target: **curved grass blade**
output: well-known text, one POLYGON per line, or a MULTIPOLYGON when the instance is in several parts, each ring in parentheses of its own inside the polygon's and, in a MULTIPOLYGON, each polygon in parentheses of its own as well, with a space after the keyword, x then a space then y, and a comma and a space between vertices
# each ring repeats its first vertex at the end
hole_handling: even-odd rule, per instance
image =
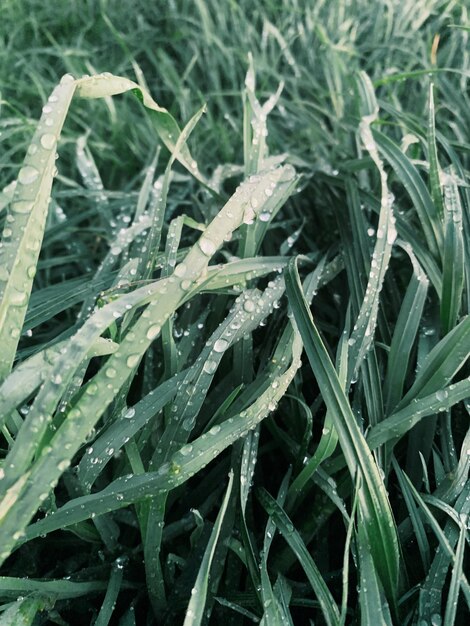
POLYGON ((444 626, 454 626, 455 620, 457 616, 458 601, 462 575, 463 573, 463 565, 466 541, 468 537, 467 522, 468 516, 465 516, 460 523, 460 532, 455 555, 455 561, 453 565, 452 572, 447 599, 444 621, 444 626))
POLYGON ((300 535, 283 509, 266 490, 260 489, 256 492, 259 500, 263 507, 272 518, 280 532, 293 551, 296 555, 304 571, 320 604, 324 619, 329 626, 339 625, 340 619, 338 608, 319 571, 300 535))
POLYGON ((417 213, 430 252, 435 259, 439 259, 443 246, 443 239, 442 226, 435 206, 424 182, 416 168, 410 160, 391 139, 378 131, 374 131, 373 135, 380 151, 392 167, 410 196, 417 213))
POLYGON ((78 465, 77 476, 84 489, 88 491, 91 487, 108 462, 113 458, 109 453, 111 449, 115 454, 154 417, 167 403, 171 401, 177 392, 178 384, 184 373, 180 373, 171 379, 161 384, 136 404, 123 412, 93 443, 87 450, 87 454, 83 456, 78 465))
POLYGON ((327 407, 331 412, 344 456, 352 478, 359 472, 363 487, 360 493, 360 510, 366 526, 372 556, 376 569, 379 574, 387 597, 394 611, 397 595, 399 568, 399 556, 398 539, 394 520, 384 484, 366 441, 358 426, 328 353, 319 335, 304 297, 296 265, 295 259, 291 260, 286 271, 286 289, 308 358, 327 407))
MULTIPOLYGON (((209 260, 229 235, 241 224, 247 204, 257 200, 257 211, 263 210, 264 203, 273 197, 266 198, 264 191, 268 184, 273 190, 273 196, 282 192, 286 185, 290 186, 295 173, 291 166, 283 166, 242 184, 216 217, 207 227, 204 234, 189 252, 183 263, 176 267, 174 275, 122 297, 99 311, 80 329, 56 363, 52 373, 53 379, 41 389, 9 454, 7 465, 8 471, 2 479, 4 485, 12 484, 27 466, 38 444, 38 429, 45 430, 63 388, 70 380, 79 362, 78 355, 83 354, 89 344, 111 323, 115 322, 116 314, 123 316, 127 311, 127 304, 143 303, 135 294, 144 295, 143 301, 152 301, 125 336, 119 347, 96 376, 88 383, 85 390, 51 441, 47 456, 39 459, 34 471, 35 480, 28 483, 28 488, 23 495, 23 502, 29 502, 29 519, 43 500, 45 485, 49 490, 56 482, 83 441, 122 387, 133 373, 143 354, 159 334, 164 323, 187 297, 190 286, 197 286, 197 281, 204 282, 209 260), (157 298, 164 293, 164 298, 157 298)), ((18 530, 20 525, 14 506, 2 522, 2 533, 10 534, 10 539, 18 530), (10 531, 6 530, 11 523, 10 531)), ((26 520, 26 508, 21 517, 26 520)))
POLYGON ((371 125, 378 117, 378 107, 370 78, 363 71, 360 75, 360 85, 363 98, 367 103, 367 114, 363 116, 360 125, 360 132, 362 140, 380 174, 381 188, 381 199, 376 242, 370 265, 371 268, 364 297, 354 329, 349 340, 350 349, 349 355, 348 382, 357 377, 357 371, 372 344, 376 326, 379 307, 379 298, 385 276, 390 260, 392 247, 397 235, 393 211, 387 184, 387 176, 371 130, 371 125))
POLYGON ((55 167, 56 146, 65 118, 69 106, 75 91, 75 82, 71 76, 66 75, 52 92, 37 128, 20 172, 5 224, 0 252, 0 343, 2 347, 0 358, 0 382, 6 377, 12 368, 30 296, 44 233, 55 167))
POLYGON ((361 615, 361 626, 392 626, 392 621, 389 608, 384 596, 382 586, 371 554, 369 548, 369 543, 367 533, 361 519, 359 518, 357 528, 356 537, 360 576, 359 591, 359 603, 361 615))
MULTIPOLYGON (((100 492, 72 500, 54 513, 30 526, 25 530, 24 537, 20 536, 15 540, 18 544, 37 536, 126 506, 147 497, 168 491, 179 486, 207 465, 224 450, 257 426, 275 407, 286 391, 300 365, 301 342, 296 334, 291 350, 292 354, 292 363, 276 380, 277 386, 269 388, 257 398, 251 406, 239 414, 216 425, 206 434, 193 441, 190 446, 176 452, 168 463, 164 463, 156 472, 148 472, 143 475, 131 475, 118 478, 100 492)), ((6 558, 7 552, 2 555, 6 558)))
POLYGON ((94 626, 107 626, 109 623, 116 605, 116 603, 121 587, 123 575, 123 565, 122 561, 118 559, 113 565, 106 592, 101 608, 94 624, 94 626))
POLYGON ((191 599, 187 609, 183 626, 198 626, 202 623, 206 602, 210 572, 212 562, 219 538, 224 518, 228 505, 233 484, 233 473, 231 472, 229 476, 229 480, 226 492, 208 543, 200 566, 195 584, 191 593, 191 599))
POLYGON ((395 412, 380 423, 372 427, 367 436, 367 442, 371 449, 374 449, 380 445, 396 438, 397 439, 404 435, 416 424, 426 417, 448 409, 470 396, 470 379, 468 378, 463 380, 438 390, 438 391, 426 396, 413 399, 401 409, 395 412))
POLYGON ((412 400, 421 398, 439 390, 446 386, 464 365, 470 355, 470 316, 467 316, 444 337, 429 353, 425 359, 412 386, 395 409, 400 410, 409 404, 412 400))
MULTIPOLYGON (((276 530, 276 524, 271 517, 268 520, 265 531, 263 549, 261 553, 260 574, 261 593, 262 597, 264 611, 261 626, 283 626, 289 623, 289 617, 288 604, 284 605, 281 598, 274 592, 269 576, 267 563, 269 552, 276 530)), ((290 472, 288 472, 282 482, 278 493, 277 500, 278 504, 282 507, 286 498, 290 472)), ((284 579, 278 578, 278 582, 284 579)))
POLYGON ((34 579, 0 576, 0 598, 16 598, 21 595, 36 593, 53 596, 57 599, 64 599, 80 597, 92 593, 104 591, 107 587, 106 581, 98 581, 90 580, 86 582, 75 582, 63 579, 57 580, 34 580, 34 579))
POLYGON ((388 357, 387 368, 384 384, 384 402, 385 414, 389 414, 401 399, 405 382, 412 347, 417 335, 427 294, 429 282, 411 250, 406 248, 413 265, 413 274, 404 297, 398 318, 396 323, 388 357))
POLYGON ((55 600, 47 596, 42 596, 36 597, 32 596, 28 597, 19 596, 15 604, 0 614, 0 626, 30 626, 36 621, 36 617, 38 613, 52 607, 55 600))
POLYGON ((170 152, 175 154, 178 160, 195 178, 208 187, 209 185, 201 173, 188 148, 185 144, 177 148, 177 143, 181 132, 177 123, 173 117, 167 110, 156 103, 148 92, 136 83, 126 78, 106 73, 99 75, 83 78, 76 80, 76 88, 77 96, 88 99, 101 98, 120 94, 131 91, 147 109, 157 132, 159 136, 170 152))

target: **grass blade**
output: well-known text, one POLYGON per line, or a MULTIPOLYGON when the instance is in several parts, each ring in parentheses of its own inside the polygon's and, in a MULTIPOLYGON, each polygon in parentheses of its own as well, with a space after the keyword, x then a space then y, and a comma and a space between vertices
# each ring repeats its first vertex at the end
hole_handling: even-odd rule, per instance
POLYGON ((226 492, 208 543, 204 555, 197 577, 195 584, 191 593, 191 599, 187 609, 184 622, 184 626, 198 626, 202 623, 206 602, 211 565, 221 530, 224 518, 228 505, 233 484, 233 472, 229 476, 229 480, 226 492))
POLYGON ((396 601, 399 569, 399 552, 395 524, 384 485, 369 448, 358 426, 328 353, 316 328, 303 294, 295 262, 293 259, 286 270, 286 289, 306 352, 327 407, 331 412, 342 450, 352 478, 359 472, 363 487, 360 494, 360 510, 366 526, 372 557, 390 603, 394 605, 396 601))

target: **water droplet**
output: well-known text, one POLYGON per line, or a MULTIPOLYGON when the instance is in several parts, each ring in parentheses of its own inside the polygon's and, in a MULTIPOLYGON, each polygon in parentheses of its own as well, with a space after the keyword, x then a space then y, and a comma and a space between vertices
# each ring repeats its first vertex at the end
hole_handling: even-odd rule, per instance
POLYGON ((217 248, 217 247, 213 241, 207 237, 203 236, 199 239, 198 243, 201 250, 206 256, 210 256, 214 254, 216 252, 217 248))
POLYGON ((246 312, 251 313, 249 312, 254 312, 256 308, 255 303, 251 300, 246 300, 244 303, 243 307, 246 312))
POLYGON ((187 444, 180 449, 180 454, 184 456, 188 456, 192 451, 193 450, 193 446, 191 444, 187 444))
POLYGON ((135 367, 138 363, 140 359, 140 355, 138 354, 134 354, 132 355, 131 355, 127 358, 126 363, 129 368, 131 368, 135 367))
POLYGON ((27 150, 27 153, 32 156, 33 155, 37 153, 38 148, 37 144, 31 143, 27 150))
POLYGON ((259 217, 260 221, 264 222, 268 222, 270 219, 271 215, 272 214, 266 211, 264 211, 260 213, 259 217))
POLYGON ((31 184, 38 179, 39 174, 38 170, 34 167, 29 165, 25 165, 27 166, 22 167, 20 171, 18 176, 18 180, 21 184, 26 185, 31 184))
POLYGON ((74 78, 71 74, 67 73, 61 77, 60 82, 61 85, 67 85, 73 83, 75 79, 74 78))
POLYGON ((41 136, 40 141, 42 147, 47 150, 51 150, 55 145, 56 141, 56 137, 52 134, 50 133, 46 133, 41 136))
POLYGON ((146 334, 147 339, 152 340, 156 338, 160 332, 162 328, 158 325, 151 325, 146 334))
POLYGON ((70 466, 70 461, 68 460, 64 460, 60 462, 57 467, 59 471, 63 472, 64 471, 70 466))
POLYGON ((12 202, 11 208, 12 212, 17 213, 24 214, 29 213, 32 209, 34 205, 35 204, 31 201, 17 201, 13 203, 12 202))
POLYGON ((229 345, 229 342, 225 339, 221 338, 217 340, 216 340, 212 349, 216 352, 220 353, 225 351, 229 345))
POLYGON ((123 417, 127 419, 131 419, 134 417, 135 413, 136 412, 134 407, 130 407, 124 414, 123 417))
POLYGON ((216 371, 217 367, 217 363, 214 361, 209 360, 204 363, 203 367, 203 371, 210 375, 211 375, 216 371))
POLYGON ((26 303, 27 299, 27 293, 15 290, 14 290, 11 296, 10 297, 10 301, 13 306, 22 306, 26 303))
POLYGON ((181 263, 176 266, 174 271, 174 275, 181 278, 181 277, 185 276, 187 270, 187 266, 183 263, 181 263))
POLYGON ((95 395, 98 390, 98 387, 96 383, 92 382, 88 384, 88 385, 86 388, 86 393, 89 395, 95 395))
POLYGON ((219 425, 215 425, 209 430, 209 434, 211 435, 215 435, 219 433, 221 429, 221 426, 219 425))
POLYGON ((108 378, 115 378, 117 373, 116 369, 111 367, 105 370, 105 373, 108 378))

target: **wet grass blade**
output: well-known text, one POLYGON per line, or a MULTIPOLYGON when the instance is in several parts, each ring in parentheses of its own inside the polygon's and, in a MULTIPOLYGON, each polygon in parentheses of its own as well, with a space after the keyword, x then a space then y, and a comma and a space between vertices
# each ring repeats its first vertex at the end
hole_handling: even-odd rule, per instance
POLYGON ((395 524, 383 481, 363 435, 360 431, 348 401, 341 386, 338 376, 314 323, 303 293, 295 261, 292 259, 286 271, 286 289, 295 319, 299 329, 309 361, 316 378, 327 407, 333 418, 341 447, 352 478, 359 472, 363 487, 360 494, 360 508, 367 530, 371 553, 388 599, 392 606, 396 602, 398 582, 399 550, 395 524))
POLYGON ((65 76, 54 90, 44 110, 20 172, 9 210, 9 216, 4 227, 0 255, 0 342, 3 347, 0 359, 0 380, 4 379, 12 367, 26 313, 43 238, 55 168, 56 145, 60 135, 67 111, 75 91, 75 82, 71 76, 65 76))
POLYGON ((227 489, 219 512, 210 536, 196 580, 195 584, 191 593, 191 599, 187 609, 184 622, 184 626, 198 626, 202 623, 206 603, 211 565, 215 553, 225 514, 227 509, 234 480, 233 474, 230 474, 227 489))
POLYGON ((462 304, 462 297, 465 280, 464 239, 462 219, 462 209, 457 184, 452 180, 452 176, 448 174, 447 181, 444 185, 445 227, 445 235, 443 261, 443 271, 441 305, 441 319, 443 335, 455 327, 462 304))
POLYGON ((261 489, 257 491, 258 499, 267 512, 272 518, 280 532, 291 548, 296 555, 301 565, 320 604, 324 619, 329 626, 334 626, 339 624, 340 617, 338 608, 319 571, 300 535, 283 509, 266 490, 261 489))

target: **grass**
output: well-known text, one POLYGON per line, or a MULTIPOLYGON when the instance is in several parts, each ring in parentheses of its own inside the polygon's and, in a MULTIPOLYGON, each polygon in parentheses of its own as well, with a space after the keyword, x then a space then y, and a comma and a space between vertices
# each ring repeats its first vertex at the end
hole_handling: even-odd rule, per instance
POLYGON ((461 625, 469 618, 470 588, 466 574, 469 502, 470 325, 469 308, 469 53, 468 8, 457 0, 369 4, 362 0, 257 3, 204 0, 149 3, 82 2, 74 4, 8 0, 2 6, 0 66, 0 346, 0 624, 150 624, 198 624, 461 625))

